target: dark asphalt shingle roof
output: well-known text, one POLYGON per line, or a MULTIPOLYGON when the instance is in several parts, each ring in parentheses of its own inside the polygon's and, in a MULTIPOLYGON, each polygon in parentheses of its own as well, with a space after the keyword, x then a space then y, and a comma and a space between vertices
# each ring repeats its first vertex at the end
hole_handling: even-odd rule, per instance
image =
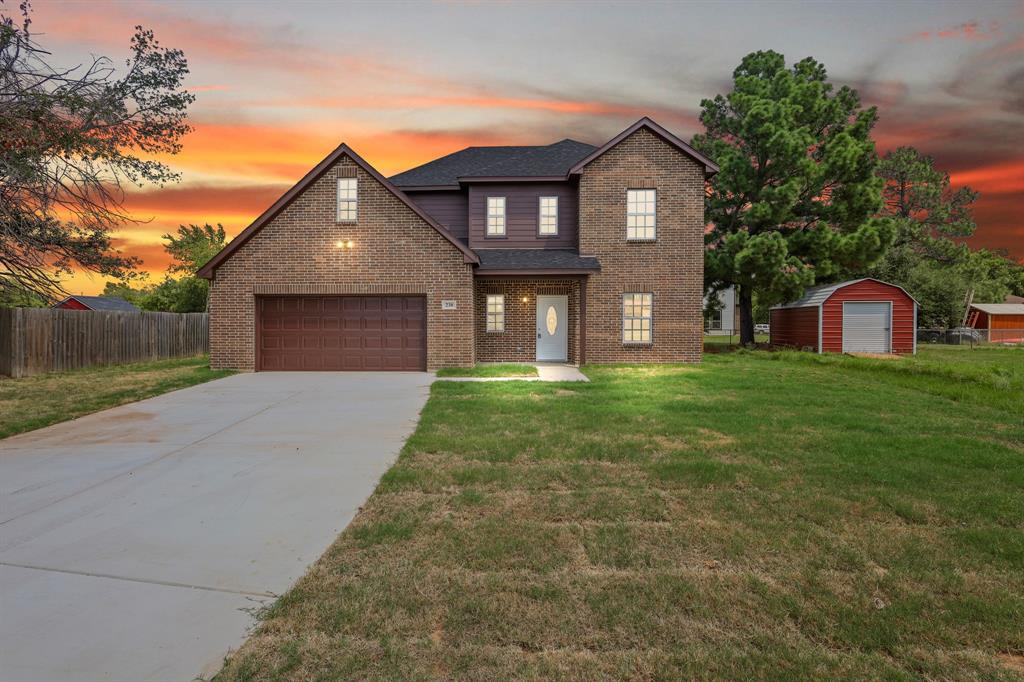
POLYGON ((565 270, 596 271, 600 269, 600 264, 597 258, 589 256, 580 256, 575 249, 475 249, 480 261, 477 272, 513 270, 538 270, 542 269, 565 270))
POLYGON ((397 186, 422 186, 457 185, 459 177, 492 177, 496 176, 531 177, 565 176, 575 164, 593 152, 597 147, 570 139, 566 139, 546 146, 516 146, 470 147, 390 177, 390 181, 397 186))
POLYGON ((84 304, 94 310, 138 312, 139 308, 127 301, 118 297, 76 295, 70 297, 84 304))

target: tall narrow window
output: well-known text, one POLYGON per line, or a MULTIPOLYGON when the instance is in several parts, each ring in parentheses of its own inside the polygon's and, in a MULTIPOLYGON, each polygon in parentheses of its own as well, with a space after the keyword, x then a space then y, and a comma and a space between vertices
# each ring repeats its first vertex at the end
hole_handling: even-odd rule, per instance
POLYGON ((489 294, 486 298, 486 332, 503 332, 505 328, 505 298, 503 294, 489 294))
POLYGON ((486 236, 504 236, 506 233, 506 197, 487 197, 487 217, 486 236))
POLYGON ((338 178, 337 201, 337 222, 354 222, 357 218, 357 179, 353 177, 349 178, 338 178))
POLYGON ((622 334, 623 342, 627 344, 644 344, 651 343, 652 337, 652 311, 653 295, 649 293, 625 293, 623 297, 623 309, 622 334))
POLYGON ((557 236, 558 232, 558 196, 553 196, 545 197, 543 196, 539 198, 539 222, 538 233, 542 236, 557 236))
POLYGON ((627 190, 627 240, 642 241, 648 241, 656 239, 656 190, 647 189, 645 190, 627 190))

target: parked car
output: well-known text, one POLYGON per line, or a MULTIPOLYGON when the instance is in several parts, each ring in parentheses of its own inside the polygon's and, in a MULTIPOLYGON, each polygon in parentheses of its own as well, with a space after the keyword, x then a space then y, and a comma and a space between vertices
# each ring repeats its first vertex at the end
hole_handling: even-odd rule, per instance
POLYGON ((770 334, 770 328, 769 324, 754 324, 754 330, 755 334, 770 334))

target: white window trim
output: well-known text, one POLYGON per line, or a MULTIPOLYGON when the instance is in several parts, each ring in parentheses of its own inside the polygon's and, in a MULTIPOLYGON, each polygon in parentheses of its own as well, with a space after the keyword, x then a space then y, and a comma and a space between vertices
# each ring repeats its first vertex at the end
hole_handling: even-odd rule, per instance
POLYGON ((485 215, 486 215, 485 224, 485 237, 498 238, 507 236, 507 198, 504 196, 486 196, 485 215), (491 232, 491 217, 501 217, 501 232, 491 232), (491 212, 491 199, 501 199, 501 214, 491 212))
POLYGON ((505 330, 505 294, 486 294, 485 303, 485 331, 488 333, 503 333, 505 330), (494 298, 500 299, 501 308, 500 312, 491 312, 491 299, 494 298), (492 327, 492 319, 494 323, 492 327))
POLYGON ((336 189, 336 222, 341 223, 353 223, 357 222, 358 214, 358 181, 356 177, 341 177, 337 178, 336 189), (353 198, 349 199, 342 199, 342 184, 350 181, 353 183, 353 198), (342 217, 342 211, 344 205, 346 214, 350 208, 352 217, 342 217))
POLYGON ((537 233, 539 237, 557 237, 559 234, 559 205, 558 196, 540 196, 538 199, 538 228, 537 233), (554 201, 554 232, 543 232, 543 226, 544 215, 543 208, 543 203, 546 198, 554 201))
POLYGON ((626 205, 627 210, 626 213, 626 239, 630 242, 652 242, 657 240, 657 212, 658 194, 657 189, 651 188, 631 188, 627 190, 626 205), (638 213, 629 211, 629 196, 630 192, 649 192, 653 192, 654 202, 654 209, 653 213, 638 213), (631 237, 629 233, 629 218, 632 216, 651 216, 653 221, 652 228, 652 236, 648 237, 631 237))
POLYGON ((649 345, 653 345, 653 332, 654 328, 653 319, 654 317, 653 313, 654 307, 653 292, 626 292, 622 294, 620 301, 621 327, 621 340, 624 345, 642 346, 649 345), (638 296, 636 295, 650 296, 650 317, 637 317, 633 316, 627 317, 625 313, 625 300, 627 296, 638 296), (649 339, 639 341, 626 339, 626 320, 642 320, 649 319, 649 339))

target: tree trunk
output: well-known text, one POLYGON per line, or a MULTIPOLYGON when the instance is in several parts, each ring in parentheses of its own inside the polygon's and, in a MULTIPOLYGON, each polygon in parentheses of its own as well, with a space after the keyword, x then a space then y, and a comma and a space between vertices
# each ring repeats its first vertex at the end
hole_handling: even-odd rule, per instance
POLYGON ((755 340, 754 335, 754 323, 752 305, 752 293, 749 287, 740 285, 739 290, 740 330, 740 343, 745 346, 754 344, 755 340))

